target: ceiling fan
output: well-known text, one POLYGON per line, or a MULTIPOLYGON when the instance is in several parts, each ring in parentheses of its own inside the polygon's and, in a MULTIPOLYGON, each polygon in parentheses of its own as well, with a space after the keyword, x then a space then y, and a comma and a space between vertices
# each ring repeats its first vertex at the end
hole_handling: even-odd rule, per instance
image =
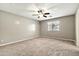
POLYGON ((39 19, 41 16, 47 18, 48 14, 49 15, 51 14, 48 12, 46 12, 42 9, 37 11, 38 14, 34 14, 31 16, 38 16, 39 19))
MULTIPOLYGON (((33 10, 28 10, 31 12, 37 12, 31 15, 33 16, 37 16, 37 18, 41 18, 42 17, 47 18, 48 17, 52 17, 51 13, 43 9, 38 8, 37 5, 35 5, 38 10, 37 11, 33 10)), ((49 10, 57 6, 57 5, 54 6, 47 9, 48 10, 49 10)))

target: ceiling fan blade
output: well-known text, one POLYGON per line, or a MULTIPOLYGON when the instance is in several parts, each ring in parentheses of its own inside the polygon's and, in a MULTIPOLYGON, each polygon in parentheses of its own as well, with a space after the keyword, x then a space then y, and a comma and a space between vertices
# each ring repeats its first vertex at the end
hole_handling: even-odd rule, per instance
POLYGON ((49 15, 51 13, 44 13, 44 15, 49 15))
POLYGON ((47 16, 43 15, 43 17, 47 18, 47 16))

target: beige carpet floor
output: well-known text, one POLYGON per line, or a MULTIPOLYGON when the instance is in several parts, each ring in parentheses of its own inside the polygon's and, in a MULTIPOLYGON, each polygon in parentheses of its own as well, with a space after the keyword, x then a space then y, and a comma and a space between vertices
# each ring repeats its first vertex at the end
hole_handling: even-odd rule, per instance
POLYGON ((75 45, 73 42, 63 41, 54 39, 42 38, 37 38, 39 39, 34 39, 28 40, 21 42, 20 42, 13 44, 8 45, 0 47, 0 56, 79 56, 79 48, 76 46, 75 45))

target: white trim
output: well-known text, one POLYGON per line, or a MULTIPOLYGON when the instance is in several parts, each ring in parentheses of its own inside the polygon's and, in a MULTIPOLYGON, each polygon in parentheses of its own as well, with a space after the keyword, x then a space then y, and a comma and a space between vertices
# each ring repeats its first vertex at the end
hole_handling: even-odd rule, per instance
MULTIPOLYGON (((3 44, 0 45, 0 48, 2 46, 6 46, 7 45, 16 43, 21 42, 27 40, 35 39, 40 38, 38 37, 29 39, 20 40, 16 41, 3 44)), ((75 42, 75 40, 62 38, 52 37, 53 38, 49 37, 51 38, 47 37, 40 37, 41 38, 45 38, 54 39, 58 39, 62 40, 71 41, 75 42)))
POLYGON ((13 42, 9 42, 4 44, 0 44, 0 47, 3 46, 16 43, 21 42, 27 40, 35 39, 39 37, 37 37, 35 38, 27 39, 15 41, 13 42))
MULTIPOLYGON (((53 39, 57 39, 61 40, 70 41, 75 42, 76 40, 64 38, 57 37, 59 38, 55 37, 44 37, 45 38, 53 39)), ((43 38, 43 37, 42 37, 42 38, 43 38)))

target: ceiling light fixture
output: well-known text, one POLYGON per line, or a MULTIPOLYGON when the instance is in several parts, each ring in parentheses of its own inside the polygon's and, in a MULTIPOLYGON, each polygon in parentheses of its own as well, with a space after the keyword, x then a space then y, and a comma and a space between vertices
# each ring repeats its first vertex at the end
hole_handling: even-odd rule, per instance
POLYGON ((41 17, 47 18, 49 14, 50 16, 50 13, 49 12, 45 12, 45 11, 46 10, 42 9, 37 11, 39 13, 37 14, 33 14, 33 16, 37 16, 39 18, 43 18, 41 17))

